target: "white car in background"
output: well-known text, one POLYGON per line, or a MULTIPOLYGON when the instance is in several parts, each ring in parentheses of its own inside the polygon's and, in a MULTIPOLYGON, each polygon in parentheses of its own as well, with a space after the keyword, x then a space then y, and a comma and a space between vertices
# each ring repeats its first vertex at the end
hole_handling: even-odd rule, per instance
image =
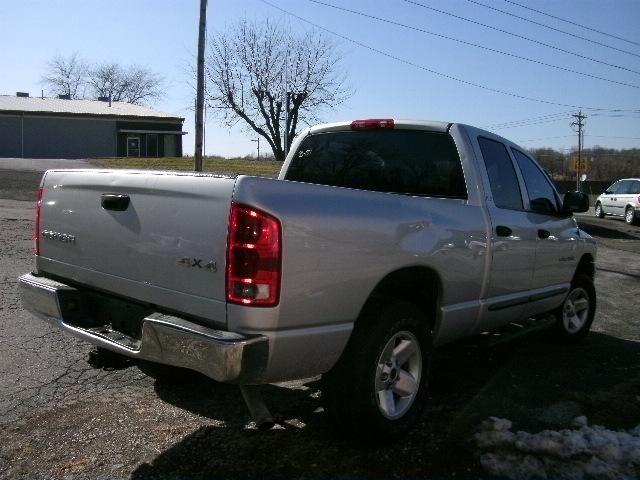
POLYGON ((606 215, 610 215, 623 216, 627 224, 635 224, 640 223, 640 178, 632 178, 618 180, 609 187, 596 199, 595 208, 595 213, 597 217, 602 218, 606 215))

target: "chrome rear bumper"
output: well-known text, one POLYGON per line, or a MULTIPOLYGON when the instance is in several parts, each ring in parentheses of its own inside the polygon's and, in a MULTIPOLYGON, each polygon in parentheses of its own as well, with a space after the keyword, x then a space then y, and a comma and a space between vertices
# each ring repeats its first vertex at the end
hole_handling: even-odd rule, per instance
POLYGON ((109 325, 95 326, 95 322, 86 322, 64 318, 65 302, 77 302, 82 300, 83 290, 46 278, 27 273, 19 278, 20 295, 25 308, 38 317, 70 333, 95 345, 126 356, 194 370, 200 372, 217 381, 244 384, 260 383, 267 365, 269 345, 267 337, 260 335, 246 335, 209 328, 178 317, 157 312, 143 317, 141 338, 137 339, 113 329, 109 325))

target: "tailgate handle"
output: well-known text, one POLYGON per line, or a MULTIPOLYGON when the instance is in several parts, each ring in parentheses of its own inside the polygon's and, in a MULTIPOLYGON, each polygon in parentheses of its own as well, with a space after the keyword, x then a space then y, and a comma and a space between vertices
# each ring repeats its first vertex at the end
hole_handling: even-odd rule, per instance
POLYGON ((120 211, 124 211, 128 208, 130 201, 130 197, 125 194, 119 194, 105 193, 101 195, 101 204, 103 209, 107 210, 120 211))

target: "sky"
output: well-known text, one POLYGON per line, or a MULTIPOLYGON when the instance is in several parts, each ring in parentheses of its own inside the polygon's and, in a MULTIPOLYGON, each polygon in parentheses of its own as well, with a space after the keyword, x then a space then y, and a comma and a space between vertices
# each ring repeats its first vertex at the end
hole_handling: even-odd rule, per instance
MULTIPOLYGON (((246 18, 253 21, 274 20, 296 32, 321 27, 336 43, 347 80, 354 94, 340 108, 320 112, 320 118, 326 122, 370 118, 397 118, 453 121, 486 128, 527 148, 546 147, 569 150, 577 146, 577 136, 571 128, 571 115, 581 108, 586 115, 585 147, 631 148, 640 146, 640 0, 320 0, 327 3, 397 23, 393 24, 305 0, 260 0, 208 0, 207 32, 210 38, 246 18), (615 38, 535 12, 530 8, 622 38, 615 38)), ((0 95, 24 91, 36 96, 46 87, 40 82, 48 61, 57 55, 67 56, 75 52, 88 61, 143 65, 161 74, 165 80, 166 96, 151 107, 185 117, 184 154, 194 153, 194 81, 192 72, 197 48, 199 0, 0 0, 0 95)), ((206 125, 206 153, 227 156, 255 154, 257 134, 238 127, 230 130, 209 110, 206 125)))

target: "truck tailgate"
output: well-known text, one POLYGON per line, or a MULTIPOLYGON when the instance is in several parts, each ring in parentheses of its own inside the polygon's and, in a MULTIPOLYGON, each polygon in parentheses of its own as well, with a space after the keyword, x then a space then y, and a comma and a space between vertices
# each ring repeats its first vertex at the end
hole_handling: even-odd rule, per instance
POLYGON ((204 318, 215 324, 226 324, 225 281, 226 247, 230 206, 236 177, 208 174, 138 171, 67 170, 63 171, 48 171, 45 176, 40 222, 40 255, 37 262, 39 270, 82 284, 162 307, 204 318))

